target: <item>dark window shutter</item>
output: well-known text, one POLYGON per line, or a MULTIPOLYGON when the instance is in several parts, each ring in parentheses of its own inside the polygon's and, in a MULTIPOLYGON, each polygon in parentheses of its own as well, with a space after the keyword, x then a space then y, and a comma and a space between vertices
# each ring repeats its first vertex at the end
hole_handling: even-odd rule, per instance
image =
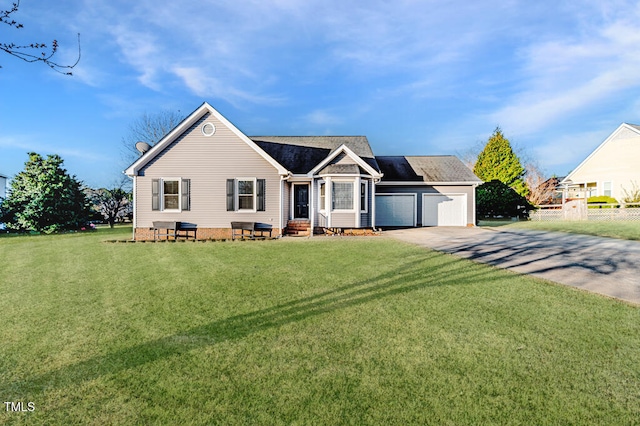
POLYGON ((227 179, 226 196, 227 194, 227 211, 235 211, 235 180, 233 179, 227 179))
POLYGON ((184 211, 189 211, 190 209, 190 179, 183 179, 181 183, 182 187, 181 196, 182 197, 181 204, 181 209, 184 211))
POLYGON ((265 211, 266 209, 265 196, 266 180, 264 179, 257 179, 257 211, 265 211))
POLYGON ((152 210, 160 210, 160 183, 159 179, 153 179, 152 182, 152 210))

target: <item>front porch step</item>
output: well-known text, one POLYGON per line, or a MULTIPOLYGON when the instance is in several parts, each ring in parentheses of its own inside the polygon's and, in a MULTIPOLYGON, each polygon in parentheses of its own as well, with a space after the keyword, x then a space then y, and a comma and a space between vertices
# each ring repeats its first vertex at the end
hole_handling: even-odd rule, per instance
POLYGON ((284 234, 288 236, 310 236, 311 225, 309 220, 289 220, 285 229, 284 234))

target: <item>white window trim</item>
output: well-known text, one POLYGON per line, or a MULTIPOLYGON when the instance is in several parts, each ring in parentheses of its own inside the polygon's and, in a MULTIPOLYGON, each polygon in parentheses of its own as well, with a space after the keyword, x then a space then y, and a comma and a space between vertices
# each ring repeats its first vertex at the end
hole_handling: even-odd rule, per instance
POLYGON ((341 213, 354 213, 359 211, 359 185, 357 189, 358 198, 354 197, 355 190, 356 186, 354 180, 336 179, 332 179, 331 182, 332 187, 331 190, 331 198, 329 202, 331 203, 331 211, 341 213), (333 189, 333 183, 352 183, 352 209, 337 209, 333 208, 334 202, 334 198, 335 193, 333 189))
POLYGON ((160 178, 159 181, 160 186, 159 190, 160 202, 160 212, 174 213, 182 211, 182 207, 181 203, 182 199, 182 178, 178 177, 169 177, 167 178, 160 178), (165 205, 164 182, 167 181, 178 181, 178 209, 166 209, 165 205))
POLYGON ((237 207, 236 212, 241 213, 253 213, 257 212, 257 178, 253 177, 240 177, 235 179, 235 203, 237 207), (241 209, 240 206, 239 181, 253 181, 253 209, 241 209))
POLYGON ((327 182, 323 180, 319 180, 318 183, 318 200, 319 212, 325 214, 327 211, 326 204, 327 206, 327 193, 328 191, 327 182), (324 186, 325 191, 324 198, 324 203, 322 203, 321 192, 321 188, 323 184, 324 186))
POLYGON ((360 183, 358 194, 358 203, 360 210, 361 213, 368 213, 369 195, 369 184, 368 180, 361 180, 360 183), (360 190, 362 185, 366 186, 365 187, 365 197, 364 209, 360 208, 361 200, 361 194, 360 190))
POLYGON ((606 187, 605 184, 609 183, 610 185, 610 189, 608 190, 612 193, 608 196, 615 198, 616 197, 613 197, 614 192, 613 190, 614 186, 613 185, 613 181, 602 181, 602 196, 606 196, 605 191, 606 191, 606 187))

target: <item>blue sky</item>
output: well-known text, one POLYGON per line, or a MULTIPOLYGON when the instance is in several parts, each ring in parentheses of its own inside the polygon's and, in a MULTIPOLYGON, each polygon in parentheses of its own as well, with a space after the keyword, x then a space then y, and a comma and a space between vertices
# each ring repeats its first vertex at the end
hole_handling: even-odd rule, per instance
MULTIPOLYGON (((171 110, 189 113, 206 100, 247 135, 367 135, 376 155, 462 154, 487 139, 496 126, 549 174, 563 175, 573 169, 622 122, 640 123, 640 5, 633 1, 477 1, 221 0, 189 2, 154 0, 69 0, 61 2, 22 0, 15 18, 25 26, 20 30, 0 26, 0 41, 59 42, 58 62, 73 62, 77 53, 76 32, 81 34, 82 58, 72 77, 60 75, 39 64, 27 64, 2 53, 0 59, 0 172, 10 176, 22 170, 28 151, 63 156, 67 170, 92 187, 107 186, 117 181, 123 169, 122 142, 132 122, 143 114, 171 110)), ((0 0, 4 10, 11 3, 0 0)))

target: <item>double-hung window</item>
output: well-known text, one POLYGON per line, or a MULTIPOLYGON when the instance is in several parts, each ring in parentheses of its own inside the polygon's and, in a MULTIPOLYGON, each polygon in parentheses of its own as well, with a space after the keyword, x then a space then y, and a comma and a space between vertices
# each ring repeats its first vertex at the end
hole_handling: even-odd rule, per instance
POLYGON ((179 180, 163 180, 163 210, 180 210, 179 196, 180 197, 179 185, 179 180))
POLYGON ((235 179, 227 179, 226 186, 226 203, 227 211, 249 212, 266 211, 265 197, 266 183, 266 179, 246 178, 237 178, 235 179))
POLYGON ((256 197, 255 188, 255 179, 237 179, 238 195, 238 210, 241 211, 245 210, 254 211, 255 209, 255 195, 256 197))
POLYGON ((161 179, 152 179, 152 210, 167 211, 185 211, 190 210, 190 179, 172 178, 165 178, 161 179))
POLYGON ((319 210, 324 211, 326 208, 326 186, 325 182, 321 182, 320 184, 319 191, 319 210))
POLYGON ((363 212, 367 212, 368 210, 368 188, 367 181, 361 181, 360 184, 360 211, 363 212))
POLYGON ((334 181, 332 184, 332 210, 353 210, 354 206, 354 197, 353 182, 338 182, 334 181))

